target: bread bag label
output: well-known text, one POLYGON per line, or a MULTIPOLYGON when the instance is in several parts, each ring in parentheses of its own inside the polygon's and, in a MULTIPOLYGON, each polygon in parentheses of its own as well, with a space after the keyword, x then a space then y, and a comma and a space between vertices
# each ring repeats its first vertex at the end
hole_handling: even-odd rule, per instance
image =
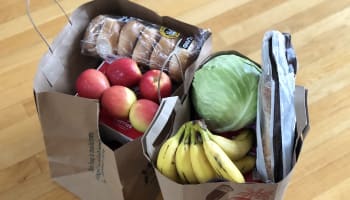
POLYGON ((173 30, 169 28, 162 26, 161 25, 159 32, 162 36, 170 39, 178 38, 180 35, 180 33, 173 30))
POLYGON ((194 38, 192 37, 185 37, 187 38, 183 38, 180 43, 179 46, 179 47, 184 49, 188 49, 192 42, 193 42, 194 38))

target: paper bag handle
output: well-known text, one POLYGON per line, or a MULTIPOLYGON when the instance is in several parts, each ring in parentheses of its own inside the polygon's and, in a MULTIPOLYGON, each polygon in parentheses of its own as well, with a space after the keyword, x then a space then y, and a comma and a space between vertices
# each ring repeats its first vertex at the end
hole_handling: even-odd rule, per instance
MULTIPOLYGON (((26 0, 26 12, 28 17, 30 21, 33 26, 33 27, 40 37, 44 42, 47 46, 52 55, 53 54, 53 50, 51 46, 44 35, 41 32, 38 27, 35 23, 31 15, 30 8, 30 0, 26 0)), ((62 6, 57 0, 53 0, 60 9, 65 16, 70 25, 72 25, 72 23, 68 15, 62 6)))
POLYGON ((155 116, 153 121, 151 123, 148 130, 145 132, 141 139, 144 153, 148 159, 152 160, 154 154, 157 147, 156 148, 155 142, 159 140, 160 137, 165 136, 163 135, 159 134, 164 132, 164 129, 168 123, 174 111, 174 109, 178 101, 178 97, 170 97, 163 99, 160 104, 159 108, 155 116))

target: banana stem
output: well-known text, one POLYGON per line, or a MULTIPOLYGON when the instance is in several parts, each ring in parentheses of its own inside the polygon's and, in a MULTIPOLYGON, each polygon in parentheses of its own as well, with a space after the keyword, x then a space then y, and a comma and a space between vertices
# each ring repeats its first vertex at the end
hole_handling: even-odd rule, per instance
POLYGON ((197 133, 199 132, 200 136, 201 134, 202 141, 209 139, 207 134, 205 133, 207 130, 206 126, 205 125, 202 121, 198 120, 194 120, 196 121, 193 121, 192 129, 197 133))
POLYGON ((190 123, 192 123, 190 122, 188 123, 186 123, 185 133, 184 134, 183 143, 185 144, 189 144, 190 142, 190 135, 192 127, 190 123))
POLYGON ((235 140, 244 140, 248 138, 246 137, 251 137, 252 135, 252 131, 250 129, 247 129, 243 130, 240 134, 236 136, 235 140))
POLYGON ((201 127, 200 126, 198 130, 201 135, 201 137, 203 141, 207 141, 210 140, 210 139, 207 132, 209 131, 205 130, 201 127))
POLYGON ((197 144, 197 142, 196 135, 197 137, 196 133, 197 133, 192 126, 191 124, 190 137, 191 135, 190 139, 190 143, 193 144, 197 144))
POLYGON ((186 127, 187 127, 187 123, 184 123, 176 133, 174 136, 177 140, 181 140, 180 139, 185 131, 186 127))

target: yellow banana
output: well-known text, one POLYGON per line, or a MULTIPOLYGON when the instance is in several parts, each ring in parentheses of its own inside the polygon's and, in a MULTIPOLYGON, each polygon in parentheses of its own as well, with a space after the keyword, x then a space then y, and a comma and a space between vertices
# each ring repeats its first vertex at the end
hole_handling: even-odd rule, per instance
POLYGON ((249 151, 252 148, 254 136, 253 132, 251 130, 245 129, 234 139, 228 139, 224 137, 210 133, 209 136, 211 140, 212 140, 223 149, 224 152, 228 155, 230 159, 234 161, 244 157, 249 151))
POLYGON ((198 183, 198 181, 194 173, 192 166, 190 155, 190 142, 191 126, 190 122, 189 122, 186 127, 185 131, 184 136, 176 151, 175 159, 175 163, 177 171, 178 174, 183 183, 189 183, 191 184, 198 183))
POLYGON ((157 161, 157 169, 165 176, 175 181, 180 182, 180 180, 178 176, 175 164, 175 154, 186 127, 186 123, 180 127, 180 128, 175 135, 171 137, 162 145, 158 154, 157 161))
POLYGON ((234 162, 237 167, 241 172, 243 174, 244 174, 253 170, 256 164, 256 157, 251 155, 248 155, 238 160, 234 161, 234 162))
POLYGON ((243 183, 246 181, 245 180, 242 174, 233 162, 220 147, 220 146, 210 139, 209 134, 209 130, 200 123, 202 122, 197 122, 198 128, 196 128, 200 133, 202 137, 203 141, 203 145, 205 153, 210 163, 214 170, 218 175, 221 178, 227 179, 227 180, 239 183, 243 183))
POLYGON ((205 154, 202 141, 198 140, 197 135, 197 133, 192 127, 191 131, 191 135, 190 156, 193 170, 196 177, 199 183, 205 183, 216 178, 217 178, 217 176, 214 170, 208 160, 205 154))

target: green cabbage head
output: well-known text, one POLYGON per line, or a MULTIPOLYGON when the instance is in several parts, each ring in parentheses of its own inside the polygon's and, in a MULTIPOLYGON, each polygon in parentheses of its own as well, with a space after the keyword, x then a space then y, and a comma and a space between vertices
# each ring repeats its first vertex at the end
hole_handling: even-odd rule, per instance
POLYGON ((195 73, 191 89, 191 100, 198 115, 203 119, 204 119, 209 129, 218 133, 237 130, 246 126, 252 123, 256 117, 257 107, 257 96, 258 84, 261 71, 257 65, 250 61, 237 55, 230 54, 228 55, 220 55, 213 58, 206 63, 197 71, 195 73))

